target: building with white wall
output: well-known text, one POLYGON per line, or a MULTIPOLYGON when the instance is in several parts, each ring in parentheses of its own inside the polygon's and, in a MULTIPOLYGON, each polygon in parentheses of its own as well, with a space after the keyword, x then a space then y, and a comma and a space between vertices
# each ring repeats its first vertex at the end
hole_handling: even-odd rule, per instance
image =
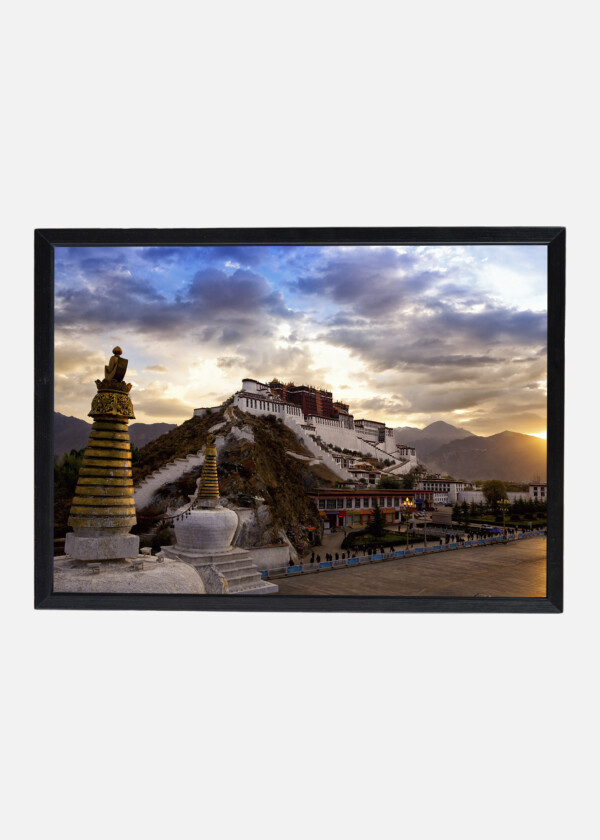
MULTIPOLYGON (((272 414, 279 417, 298 432, 298 426, 304 433, 329 449, 337 447, 346 455, 360 457, 368 456, 382 460, 391 460, 400 465, 410 463, 412 467, 417 464, 415 451, 399 454, 392 429, 379 421, 355 420, 345 404, 331 401, 331 393, 312 389, 318 397, 323 396, 328 414, 304 413, 301 405, 282 398, 281 393, 290 393, 290 386, 280 387, 280 383, 275 387, 251 378, 243 378, 241 390, 235 394, 233 404, 243 411, 257 415, 272 414)), ((298 391, 303 394, 312 390, 307 388, 298 391)))
POLYGON ((535 501, 541 501, 545 502, 547 499, 547 483, 539 483, 535 484, 529 484, 529 498, 535 501))
POLYGON ((443 500, 439 503, 447 503, 454 504, 458 499, 458 494, 462 492, 467 487, 467 482, 450 479, 444 479, 438 476, 419 480, 416 486, 420 490, 426 490, 431 491, 436 494, 438 499, 443 500))

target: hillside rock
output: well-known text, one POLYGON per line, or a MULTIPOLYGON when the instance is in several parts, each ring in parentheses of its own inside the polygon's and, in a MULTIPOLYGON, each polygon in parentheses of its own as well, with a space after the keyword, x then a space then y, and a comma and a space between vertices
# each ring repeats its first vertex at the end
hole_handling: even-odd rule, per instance
MULTIPOLYGON (((217 431, 218 467, 220 492, 225 504, 235 509, 240 521, 233 543, 241 549, 276 544, 288 544, 294 558, 309 546, 307 527, 315 529, 318 536, 322 531, 322 520, 313 502, 307 494, 317 480, 311 472, 311 457, 292 430, 273 417, 257 417, 229 407, 228 411, 193 418, 142 449, 133 471, 136 484, 145 477, 164 471, 165 465, 174 462, 181 464, 187 453, 202 450, 209 433, 217 431), (297 460, 298 453, 304 457, 302 461, 297 460)), ((154 495, 142 516, 156 517, 165 511, 188 503, 190 494, 194 492, 197 473, 191 470, 172 482, 164 485, 154 495)))

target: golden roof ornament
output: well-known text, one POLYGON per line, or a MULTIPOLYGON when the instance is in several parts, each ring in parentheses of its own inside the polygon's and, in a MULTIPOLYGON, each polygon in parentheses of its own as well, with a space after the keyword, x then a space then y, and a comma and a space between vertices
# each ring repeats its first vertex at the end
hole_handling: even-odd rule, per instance
POLYGON ((93 399, 91 409, 88 415, 95 418, 118 417, 129 419, 135 419, 132 403, 128 395, 132 385, 123 381, 128 365, 128 360, 123 358, 121 348, 117 346, 113 348, 113 355, 104 369, 105 375, 103 380, 96 380, 98 394, 93 399))

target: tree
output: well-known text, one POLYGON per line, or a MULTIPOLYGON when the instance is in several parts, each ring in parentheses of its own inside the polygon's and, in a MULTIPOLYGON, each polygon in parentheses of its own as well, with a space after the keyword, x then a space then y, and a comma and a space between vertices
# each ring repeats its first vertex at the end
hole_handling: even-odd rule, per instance
POLYGON ((373 519, 369 526, 369 531, 376 537, 382 537, 384 534, 385 527, 385 522, 383 514, 377 502, 376 501, 373 512, 373 519))
POLYGON ((470 520, 470 511, 468 503, 464 500, 461 505, 461 516, 463 523, 467 526, 470 520))
POLYGON ((391 489, 398 489, 402 488, 402 484, 400 480, 393 476, 383 475, 378 483, 378 487, 384 489, 386 488, 391 489))
POLYGON ((402 477, 402 489, 409 490, 414 488, 415 478, 414 474, 407 474, 402 477))
POLYGON ((498 502, 507 497, 507 492, 506 483, 499 480, 490 480, 483 483, 482 490, 484 496, 488 504, 491 505, 494 510, 498 508, 498 502))
POLYGON ((458 502, 454 504, 452 511, 452 520, 458 522, 460 522, 461 512, 461 508, 458 502))
POLYGON ((75 492, 79 473, 83 460, 85 449, 78 450, 72 449, 69 454, 65 453, 60 461, 55 461, 54 471, 55 495, 64 498, 72 498, 75 492))

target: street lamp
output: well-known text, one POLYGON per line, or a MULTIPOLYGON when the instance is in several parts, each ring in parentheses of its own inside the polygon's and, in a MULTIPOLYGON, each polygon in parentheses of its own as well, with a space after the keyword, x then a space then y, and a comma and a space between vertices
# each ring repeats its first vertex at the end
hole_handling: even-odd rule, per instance
POLYGON ((506 510, 510 507, 511 503, 508 499, 503 499, 498 502, 498 506, 502 509, 503 519, 503 535, 504 537, 503 542, 508 544, 508 538, 506 532, 506 510))
POLYGON ((408 516, 409 501, 407 496, 403 504, 405 524, 406 536, 406 547, 408 550, 409 544, 408 516))

